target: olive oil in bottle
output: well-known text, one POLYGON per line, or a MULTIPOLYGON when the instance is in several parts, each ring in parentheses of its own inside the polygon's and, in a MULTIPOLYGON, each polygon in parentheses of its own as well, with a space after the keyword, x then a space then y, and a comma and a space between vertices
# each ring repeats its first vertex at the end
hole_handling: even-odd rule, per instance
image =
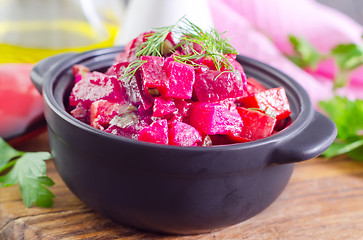
POLYGON ((0 0, 0 63, 34 63, 46 57, 54 55, 59 53, 73 51, 79 52, 99 48, 112 46, 123 16, 123 5, 121 0, 103 0, 102 4, 96 0, 0 0))

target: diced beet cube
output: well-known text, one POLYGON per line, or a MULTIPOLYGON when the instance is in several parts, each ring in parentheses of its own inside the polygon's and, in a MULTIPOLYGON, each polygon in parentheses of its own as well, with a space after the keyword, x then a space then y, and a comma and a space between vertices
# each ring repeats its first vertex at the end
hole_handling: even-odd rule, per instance
POLYGON ((202 141, 202 137, 201 133, 193 127, 188 124, 181 122, 175 122, 170 126, 169 131, 169 144, 171 145, 186 146, 198 146, 202 141))
POLYGON ((178 111, 178 110, 175 105, 175 102, 171 99, 167 99, 160 97, 156 97, 154 101, 153 110, 153 117, 162 117, 178 111))
POLYGON ((284 88, 280 87, 278 88, 274 88, 270 89, 250 95, 251 96, 244 97, 239 100, 243 107, 248 108, 257 108, 263 111, 273 111, 276 115, 276 119, 282 119, 287 117, 291 114, 290 108, 286 94, 284 88))
POLYGON ((201 132, 205 134, 226 134, 238 132, 241 132, 243 124, 241 117, 237 111, 238 110, 229 110, 223 105, 216 103, 202 103, 198 102, 193 104, 190 115, 190 125, 191 125, 201 132))
POLYGON ((253 110, 240 107, 237 109, 242 119, 243 123, 243 127, 241 132, 230 135, 232 139, 238 142, 245 142, 252 141, 260 139, 267 137, 271 135, 274 129, 277 120, 274 118, 258 111, 253 110))
POLYGON ((110 102, 106 100, 99 100, 94 102, 93 102, 90 108, 90 125, 94 127, 102 130, 108 127, 108 126, 113 118, 118 115, 125 114, 135 111, 137 109, 131 105, 123 103, 122 104, 118 103, 110 102))
POLYGON ((92 73, 92 76, 87 77, 82 79, 78 82, 77 82, 73 88, 69 98, 69 106, 77 106, 80 102, 88 109, 93 102, 102 99, 115 102, 124 102, 124 97, 123 99, 124 94, 117 79, 115 77, 109 76, 99 73, 92 73))
POLYGON ((190 99, 192 96, 193 88, 195 77, 194 67, 190 65, 185 64, 178 62, 170 61, 166 67, 166 73, 169 82, 167 90, 163 96, 178 99, 190 99))
POLYGON ((196 72, 195 78, 194 89, 199 101, 202 102, 217 102, 229 98, 235 98, 239 97, 243 95, 243 84, 240 73, 232 72, 222 72, 215 70, 210 70, 208 71, 200 71, 196 72))
POLYGON ((167 121, 166 119, 162 119, 154 122, 149 126, 145 127, 141 129, 138 136, 138 140, 148 142, 162 144, 168 144, 168 128, 167 121))
POLYGON ((165 94, 168 88, 168 79, 164 70, 164 58, 155 56, 143 56, 139 59, 146 62, 140 66, 141 71, 143 85, 147 94, 150 94, 154 96, 156 95, 165 94))

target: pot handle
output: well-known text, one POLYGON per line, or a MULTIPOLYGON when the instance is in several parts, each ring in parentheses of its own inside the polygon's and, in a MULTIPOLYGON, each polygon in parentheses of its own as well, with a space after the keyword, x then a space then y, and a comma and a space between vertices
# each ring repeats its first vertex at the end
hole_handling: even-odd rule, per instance
POLYGON ((304 161, 316 157, 326 150, 332 143, 335 139, 337 134, 337 129, 335 123, 330 119, 326 116, 319 112, 315 110, 313 110, 312 116, 306 125, 304 126, 303 131, 297 133, 297 134, 287 141, 282 141, 277 143, 278 145, 273 153, 272 159, 275 159, 270 163, 275 164, 284 164, 304 161))
POLYGON ((76 53, 71 52, 69 53, 63 53, 48 57, 36 63, 33 68, 30 74, 31 79, 34 85, 38 91, 42 94, 42 88, 44 80, 44 77, 47 72, 52 70, 59 62, 67 61, 73 58, 73 57, 76 53))

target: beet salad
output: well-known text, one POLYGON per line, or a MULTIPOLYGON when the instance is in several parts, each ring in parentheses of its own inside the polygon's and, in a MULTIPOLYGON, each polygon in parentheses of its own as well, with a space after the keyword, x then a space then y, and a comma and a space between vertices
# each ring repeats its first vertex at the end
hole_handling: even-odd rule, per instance
POLYGON ((128 43, 124 51, 117 55, 114 63, 105 73, 90 71, 87 67, 79 65, 73 66, 75 84, 69 97, 69 112, 76 118, 100 130, 120 136, 153 143, 186 146, 208 146, 252 141, 267 137, 283 129, 289 120, 290 109, 284 88, 267 89, 255 79, 247 78, 241 65, 236 61, 237 51, 214 29, 204 31, 183 17, 174 25, 143 33, 128 43))

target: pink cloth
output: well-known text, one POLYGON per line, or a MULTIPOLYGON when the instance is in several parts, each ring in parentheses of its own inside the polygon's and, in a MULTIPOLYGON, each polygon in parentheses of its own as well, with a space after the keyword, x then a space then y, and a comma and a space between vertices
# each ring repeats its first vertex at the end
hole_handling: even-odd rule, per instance
MULTIPOLYGON (((289 75, 301 84, 308 92, 315 106, 318 101, 326 99, 332 96, 332 80, 336 73, 337 68, 332 61, 322 62, 316 71, 308 72, 297 67, 284 56, 292 53, 292 47, 287 36, 292 35, 305 38, 322 53, 327 53, 336 45, 342 43, 353 43, 360 44, 362 40, 361 36, 363 32, 362 27, 347 16, 335 10, 311 0, 297 0, 293 1, 279 0, 209 0, 211 10, 217 30, 221 32, 227 31, 226 35, 241 54, 259 60, 275 67, 289 75)), ((352 74, 349 86, 338 92, 352 98, 363 98, 363 67, 358 69, 352 74)))

